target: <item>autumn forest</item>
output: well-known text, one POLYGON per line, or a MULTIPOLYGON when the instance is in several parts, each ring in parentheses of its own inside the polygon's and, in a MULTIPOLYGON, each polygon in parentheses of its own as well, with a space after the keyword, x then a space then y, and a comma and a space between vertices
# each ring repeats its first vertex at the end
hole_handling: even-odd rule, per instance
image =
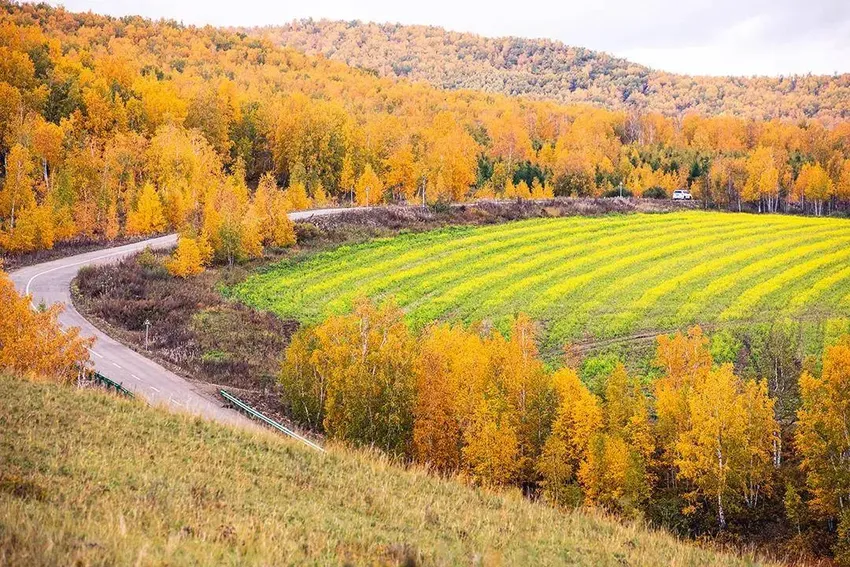
MULTIPOLYGON (((60 325, 61 306, 39 305, 11 269, 122 243, 139 247, 109 265, 75 267, 68 303, 97 328, 182 379, 191 377, 211 391, 230 388, 338 455, 411 471, 487 494, 518 494, 521 501, 560 514, 591 513, 697 540, 708 548, 754 549, 780 562, 814 559, 850 565, 850 268, 850 87, 847 76, 692 78, 654 70, 597 52, 546 40, 492 39, 422 26, 303 20, 280 26, 242 28, 194 27, 171 21, 70 12, 58 6, 0 1, 0 371, 38 381, 91 386, 95 340, 60 325), (142 240, 166 234, 168 249, 153 250, 142 240)), ((236 535, 224 527, 213 539, 241 552, 236 535)), ((223 498, 193 486, 192 502, 223 498)), ((0 469, 0 505, 13 480, 0 469)), ((3 539, 5 517, 0 514, 0 552, 15 548, 3 539)), ((165 547, 194 535, 186 526, 165 547)))
POLYGON ((152 234, 168 229, 203 234, 217 258, 257 255, 263 244, 290 242, 285 226, 268 231, 268 212, 322 206, 331 202, 365 204, 407 201, 458 201, 476 198, 532 198, 618 194, 664 198, 677 188, 688 187, 704 201, 721 207, 775 210, 793 208, 819 214, 844 205, 850 194, 850 122, 812 119, 795 122, 687 114, 678 116, 531 101, 469 91, 441 91, 422 84, 393 81, 325 59, 305 56, 239 32, 130 18, 114 19, 39 6, 6 4, 2 13, 0 87, 0 152, 4 166, 0 208, 2 246, 13 253, 48 248, 56 242, 77 238, 112 240, 120 234, 152 234), (260 184, 265 188, 258 204, 251 195, 260 184))

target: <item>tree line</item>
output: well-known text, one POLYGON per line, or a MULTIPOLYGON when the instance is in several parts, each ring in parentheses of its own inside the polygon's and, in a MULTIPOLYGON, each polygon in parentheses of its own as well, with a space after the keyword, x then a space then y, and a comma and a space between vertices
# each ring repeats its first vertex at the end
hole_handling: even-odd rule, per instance
POLYGON ((765 375, 742 377, 729 361, 738 351, 730 334, 722 331, 711 342, 699 327, 657 339, 652 380, 629 372, 621 362, 610 367, 597 384, 588 386, 570 363, 552 371, 540 360, 535 323, 522 314, 514 319, 508 338, 484 325, 433 324, 417 336, 407 327, 401 311, 390 302, 379 305, 363 300, 347 315, 334 316, 319 325, 300 329, 287 349, 280 377, 286 412, 299 423, 352 444, 379 448, 399 458, 423 464, 439 474, 455 475, 486 486, 516 486, 557 506, 593 506, 631 517, 645 518, 689 533, 753 534, 768 525, 775 533, 777 522, 792 545, 817 550, 823 538, 831 543, 837 556, 846 561, 850 467, 846 422, 850 416, 850 335, 825 348, 822 361, 809 359, 794 378, 779 371, 778 343, 786 334, 773 335, 761 345, 746 345, 765 375))
POLYGON ((836 119, 787 121, 692 114, 670 117, 649 109, 637 112, 539 102, 471 91, 443 91, 423 84, 388 79, 320 57, 310 57, 238 31, 184 26, 174 22, 77 14, 44 5, 3 3, 0 10, 0 247, 9 254, 49 248, 56 242, 180 231, 197 240, 199 256, 229 263, 256 254, 262 245, 284 245, 293 239, 282 219, 270 235, 267 219, 279 219, 288 210, 328 204, 460 201, 479 198, 624 195, 668 197, 674 189, 688 187, 708 204, 736 209, 797 210, 822 215, 845 209, 850 198, 850 123, 836 119))

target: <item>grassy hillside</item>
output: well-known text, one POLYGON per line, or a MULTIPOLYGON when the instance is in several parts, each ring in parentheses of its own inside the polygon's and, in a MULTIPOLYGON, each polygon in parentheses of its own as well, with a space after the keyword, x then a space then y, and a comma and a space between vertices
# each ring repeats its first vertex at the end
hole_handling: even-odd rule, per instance
POLYGON ((381 297, 392 296, 405 308, 414 327, 439 319, 477 321, 493 318, 498 323, 521 311, 545 323, 548 343, 555 346, 584 337, 609 338, 647 330, 668 329, 694 323, 768 320, 778 313, 835 318, 850 318, 850 224, 847 220, 693 212, 658 215, 647 214, 539 219, 488 227, 449 229, 379 240, 326 252, 300 262, 287 261, 236 286, 234 294, 251 305, 275 311, 279 316, 313 322, 331 313, 346 312, 358 296, 381 297))
POLYGON ((379 75, 424 80, 436 86, 453 89, 463 88, 514 95, 523 95, 571 103, 579 102, 617 109, 642 109, 673 115, 691 111, 708 115, 731 114, 759 119, 816 117, 828 119, 846 118, 850 112, 850 73, 838 76, 744 77, 696 77, 657 71, 604 53, 545 39, 489 38, 469 33, 451 32, 438 27, 303 19, 284 26, 257 28, 249 31, 310 54, 317 54, 352 65, 375 70, 379 75))
POLYGON ((434 478, 418 470, 402 470, 372 455, 335 450, 324 456, 292 444, 268 432, 251 433, 169 413, 100 393, 0 377, 0 565, 190 564, 253 565, 368 563, 395 564, 454 564, 699 565, 750 565, 754 563, 684 544, 669 536, 582 513, 564 513, 527 501, 517 493, 497 494, 434 478))

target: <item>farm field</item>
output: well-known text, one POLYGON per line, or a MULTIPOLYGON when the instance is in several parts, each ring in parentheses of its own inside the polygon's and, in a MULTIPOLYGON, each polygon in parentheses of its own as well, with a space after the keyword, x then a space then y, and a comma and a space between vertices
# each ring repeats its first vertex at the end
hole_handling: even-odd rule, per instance
POLYGON ((308 324, 350 309, 356 297, 395 298, 415 328, 436 320, 492 321, 501 328, 516 312, 525 312, 544 324, 546 345, 553 348, 575 340, 612 338, 650 330, 664 330, 694 324, 731 324, 790 316, 842 322, 850 317, 850 224, 847 220, 702 212, 536 219, 492 226, 452 228, 375 240, 277 264, 230 289, 229 293, 247 303, 308 324))

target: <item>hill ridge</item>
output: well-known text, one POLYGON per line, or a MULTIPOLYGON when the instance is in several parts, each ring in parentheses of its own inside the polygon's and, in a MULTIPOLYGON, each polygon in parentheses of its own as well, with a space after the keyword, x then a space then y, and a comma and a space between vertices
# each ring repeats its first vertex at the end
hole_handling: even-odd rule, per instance
POLYGON ((817 118, 832 121, 850 117, 850 73, 831 75, 732 76, 684 75, 658 70, 605 52, 567 44, 555 39, 511 36, 491 37, 475 33, 454 31, 432 25, 366 22, 308 18, 295 20, 283 25, 240 28, 243 32, 268 38, 276 43, 312 55, 319 55, 357 67, 372 69, 382 76, 422 80, 444 89, 468 89, 570 103, 587 103, 616 110, 656 111, 671 117, 693 112, 709 115, 727 114, 756 119, 780 118, 794 120, 817 118))

